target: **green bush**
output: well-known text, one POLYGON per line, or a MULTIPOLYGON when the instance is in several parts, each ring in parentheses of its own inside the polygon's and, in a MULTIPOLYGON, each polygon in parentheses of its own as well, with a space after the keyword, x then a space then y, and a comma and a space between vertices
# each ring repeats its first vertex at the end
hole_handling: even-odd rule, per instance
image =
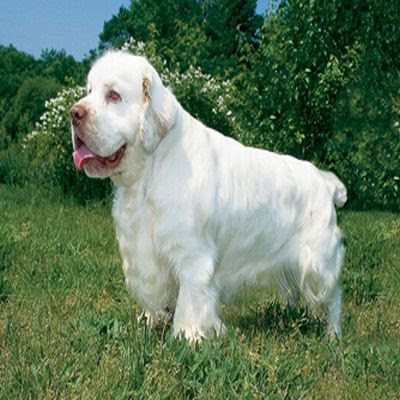
POLYGON ((236 136, 240 131, 240 127, 230 108, 230 106, 238 95, 235 87, 230 80, 220 80, 210 75, 205 73, 198 67, 189 66, 187 70, 181 71, 178 64, 174 69, 168 67, 166 61, 160 58, 157 51, 157 47, 155 42, 151 41, 147 43, 139 42, 132 38, 122 46, 122 50, 130 52, 136 55, 142 55, 148 58, 148 59, 160 74, 164 85, 171 87, 174 94, 185 109, 208 126, 230 136, 236 136))
POLYGON ((24 183, 28 179, 29 179, 28 175, 31 171, 31 167, 28 161, 22 152, 20 146, 16 144, 12 144, 6 148, 0 151, 0 184, 6 184, 15 185, 24 183))
POLYGON ((333 114, 335 121, 334 136, 328 143, 329 147, 327 155, 329 162, 328 167, 334 168, 346 183, 350 191, 350 196, 353 200, 353 205, 362 208, 381 208, 399 210, 400 206, 400 137, 400 100, 390 95, 383 95, 371 94, 373 101, 361 88, 353 88, 342 98, 338 102, 333 114))
POLYGON ((356 207, 400 209, 399 185, 400 169, 399 147, 400 143, 399 126, 400 60, 399 53, 392 50, 400 46, 400 34, 391 28, 400 24, 400 15, 394 3, 385 3, 373 1, 356 1, 345 6, 342 1, 330 3, 310 1, 288 0, 281 2, 278 12, 265 16, 264 25, 260 33, 260 45, 258 51, 251 54, 251 65, 241 117, 250 130, 245 138, 247 144, 289 154, 312 161, 320 167, 329 169, 337 173, 349 189, 349 204, 356 207))

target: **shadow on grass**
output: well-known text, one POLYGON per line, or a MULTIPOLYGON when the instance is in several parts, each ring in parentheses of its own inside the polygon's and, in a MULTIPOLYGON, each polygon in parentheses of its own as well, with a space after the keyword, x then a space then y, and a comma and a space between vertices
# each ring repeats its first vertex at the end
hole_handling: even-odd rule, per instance
POLYGON ((232 323, 242 331, 251 334, 266 333, 278 336, 291 336, 296 334, 320 337, 324 336, 325 332, 325 322, 318 317, 314 315, 305 307, 282 306, 279 302, 270 302, 256 308, 250 307, 243 313, 236 317, 232 317, 232 323))
MULTIPOLYGON (((238 329, 246 335, 253 336, 260 334, 265 334, 277 336, 293 336, 297 335, 312 336, 320 338, 324 337, 326 332, 326 324, 324 320, 313 314, 305 306, 296 307, 288 306, 284 306, 279 303, 274 301, 257 307, 247 307, 243 310, 237 310, 235 306, 228 306, 225 315, 222 316, 223 321, 229 329, 238 329)), ((172 325, 173 315, 168 320, 156 325, 151 328, 152 333, 160 340, 164 342, 172 329, 172 325)), ((146 325, 144 321, 137 321, 138 325, 146 325)))

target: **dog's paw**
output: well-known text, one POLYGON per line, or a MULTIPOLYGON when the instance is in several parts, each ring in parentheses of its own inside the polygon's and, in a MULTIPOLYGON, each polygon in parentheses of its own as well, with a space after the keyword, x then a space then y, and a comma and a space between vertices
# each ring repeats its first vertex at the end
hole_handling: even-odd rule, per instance
POLYGON ((183 338, 191 342, 200 342, 204 339, 215 337, 223 336, 226 334, 227 330, 226 326, 220 321, 219 323, 207 328, 194 326, 175 328, 174 326, 174 338, 183 338))

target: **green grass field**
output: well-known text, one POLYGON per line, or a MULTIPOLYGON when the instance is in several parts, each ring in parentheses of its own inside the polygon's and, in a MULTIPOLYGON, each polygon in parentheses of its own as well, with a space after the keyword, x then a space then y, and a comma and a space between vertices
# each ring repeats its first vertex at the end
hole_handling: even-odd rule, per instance
POLYGON ((137 320, 140 310, 129 298, 125 288, 112 222, 109 204, 94 203, 84 206, 42 189, 0 186, 0 399, 227 399, 232 398, 255 399, 400 399, 400 215, 392 213, 341 211, 340 224, 346 236, 347 256, 341 279, 343 292, 343 339, 339 342, 330 342, 325 336, 324 321, 312 316, 305 308, 285 309, 274 292, 251 291, 245 294, 222 312, 230 331, 225 338, 204 341, 196 345, 173 339, 170 326, 161 326, 151 330, 137 320))

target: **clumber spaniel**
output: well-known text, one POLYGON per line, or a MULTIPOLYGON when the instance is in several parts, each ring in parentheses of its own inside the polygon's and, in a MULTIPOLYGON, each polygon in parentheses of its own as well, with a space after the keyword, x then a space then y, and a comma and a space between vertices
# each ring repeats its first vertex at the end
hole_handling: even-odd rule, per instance
POLYGON ((164 317, 167 312, 173 311, 173 333, 194 340, 225 332, 225 328, 218 314, 218 304, 245 287, 277 284, 288 302, 295 304, 301 293, 313 308, 319 306, 326 311, 329 334, 340 336, 340 290, 338 281, 344 254, 341 232, 337 226, 334 204, 341 206, 346 200, 346 188, 334 174, 320 170, 311 164, 288 156, 248 147, 205 126, 185 111, 168 88, 164 87, 157 73, 145 58, 118 51, 109 51, 94 64, 89 74, 87 95, 71 108, 74 165, 91 177, 110 177, 116 186, 113 214, 127 287, 153 323, 164 317))

